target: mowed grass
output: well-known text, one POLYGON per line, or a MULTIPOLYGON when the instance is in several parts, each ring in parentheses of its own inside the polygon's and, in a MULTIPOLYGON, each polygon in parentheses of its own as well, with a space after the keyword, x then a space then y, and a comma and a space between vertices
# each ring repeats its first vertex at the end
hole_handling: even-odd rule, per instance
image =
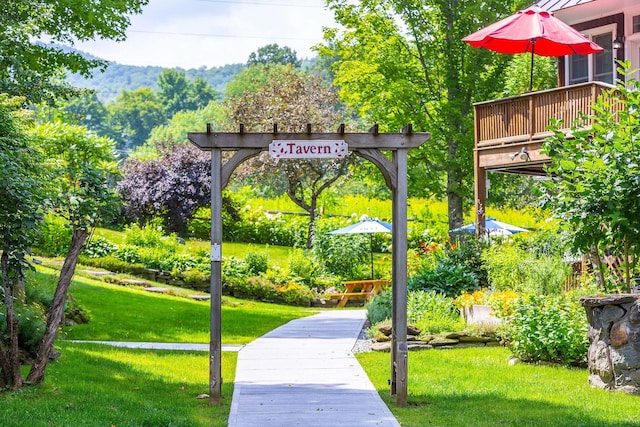
POLYGON ((409 354, 409 372, 408 379, 409 405, 405 408, 396 407, 394 398, 390 397, 388 384, 390 359, 389 353, 364 353, 357 356, 371 380, 403 427, 439 426, 446 427, 457 426, 492 427, 496 426, 567 427, 587 426, 616 427, 631 427, 640 425, 640 397, 591 388, 587 383, 588 373, 585 369, 571 369, 562 367, 521 364, 508 367, 509 350, 502 348, 469 348, 463 349, 413 352, 409 354))
MULTIPOLYGON (((62 355, 48 366, 45 383, 35 387, 26 387, 17 391, 0 393, 0 426, 118 426, 226 426, 232 397, 237 353, 222 352, 222 405, 211 407, 207 398, 198 398, 209 391, 209 352, 167 351, 117 348, 105 345, 80 343, 58 340, 55 347, 62 355)), ((209 303, 193 301, 186 298, 150 293, 140 289, 110 285, 90 278, 75 277, 70 291, 74 299, 91 312, 91 323, 64 328, 59 338, 89 340, 209 343, 209 303)), ((313 313, 310 309, 237 300, 226 297, 222 310, 222 343, 246 343, 287 322, 313 313)), ((38 266, 37 278, 48 284, 53 270, 38 266)))
POLYGON ((61 343, 56 346, 62 353, 61 357, 49 365, 45 382, 37 387, 26 387, 18 391, 0 393, 0 424, 4 427, 75 426, 115 426, 119 427, 160 426, 226 426, 231 402, 237 354, 224 352, 222 356, 222 374, 223 380, 221 406, 210 406, 207 398, 197 398, 201 394, 208 393, 209 357, 208 352, 177 352, 123 349, 100 345, 61 343))
MULTIPOLYGON (((140 288, 131 288, 112 285, 84 277, 76 277, 70 291, 74 299, 90 312, 91 320, 88 324, 65 327, 63 337, 69 340, 129 341, 154 342, 208 343, 210 338, 210 306, 208 301, 197 301, 175 296, 151 293, 140 288)), ((222 309, 222 344, 245 344, 291 320, 313 314, 313 310, 306 308, 277 305, 224 297, 222 309)))
MULTIPOLYGON (((244 258, 248 252, 256 252, 267 255, 269 265, 276 265, 285 268, 288 266, 291 253, 294 249, 290 247, 264 244, 252 244, 232 242, 223 242, 222 247, 222 256, 229 257, 244 258)), ((210 242, 201 240, 189 239, 186 244, 178 247, 181 253, 185 253, 196 254, 200 252, 208 252, 210 249, 210 242)), ((126 239, 124 232, 120 231, 103 228, 98 228, 95 232, 96 237, 102 237, 115 244, 124 244, 126 239)))

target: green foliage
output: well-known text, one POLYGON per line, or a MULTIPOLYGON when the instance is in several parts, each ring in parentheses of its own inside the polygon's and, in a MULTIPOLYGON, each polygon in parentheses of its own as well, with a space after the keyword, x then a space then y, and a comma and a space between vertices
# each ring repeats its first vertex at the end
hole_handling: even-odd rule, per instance
MULTIPOLYGON (((18 320, 18 342, 19 348, 25 351, 30 355, 35 355, 40 341, 44 335, 46 322, 46 316, 44 308, 38 303, 35 302, 27 304, 17 304, 14 308, 15 315, 18 320)), ((3 342, 7 342, 8 338, 7 331, 7 323, 5 318, 6 306, 0 301, 0 338, 3 342)))
POLYGON ((277 286, 267 279, 259 277, 232 277, 227 279, 223 283, 224 292, 239 298, 253 299, 265 302, 277 302, 279 294, 277 286))
POLYGON ((367 318, 372 326, 373 325, 392 318, 392 293, 391 289, 385 289, 369 300, 366 305, 367 313, 367 318))
POLYGON ((85 127, 57 122, 37 125, 32 130, 32 135, 37 141, 39 148, 47 158, 44 168, 48 174, 49 179, 47 183, 51 196, 51 202, 57 214, 68 220, 71 228, 81 230, 89 230, 98 222, 107 218, 114 211, 117 199, 110 184, 117 175, 117 166, 114 155, 114 144, 112 140, 92 134, 85 127))
POLYGON ((416 291, 408 293, 407 308, 407 321, 415 325, 424 333, 431 333, 450 332, 464 329, 465 324, 461 317, 460 313, 456 307, 453 299, 435 291, 416 291))
MULTIPOLYGON (((94 73, 90 79, 77 74, 66 75, 66 81, 76 87, 86 88, 95 92, 101 102, 107 103, 113 100, 124 91, 133 91, 143 87, 149 87, 157 91, 158 76, 167 68, 155 66, 141 66, 127 65, 111 62, 102 73, 94 73)), ((189 69, 185 70, 187 78, 192 79, 199 77, 204 79, 219 93, 223 93, 228 82, 234 78, 245 66, 244 64, 228 64, 220 67, 189 69)))
POLYGON ((525 296, 516 301, 513 317, 507 323, 502 332, 509 343, 509 347, 513 354, 523 360, 533 362, 543 361, 558 363, 566 365, 580 365, 586 362, 588 343, 587 331, 588 325, 584 310, 580 305, 576 295, 571 293, 553 296, 525 296))
POLYGON ((440 292, 448 297, 453 298, 465 291, 471 291, 479 289, 486 284, 486 272, 481 257, 481 247, 480 242, 474 239, 469 239, 463 243, 453 247, 449 246, 438 256, 435 268, 434 269, 432 259, 428 258, 424 263, 419 266, 414 274, 408 279, 408 289, 412 291, 429 290, 440 292))
POLYGON ((289 270, 289 274, 293 279, 318 292, 323 292, 329 287, 335 284, 335 280, 325 276, 323 265, 314 257, 312 252, 308 250, 294 249, 290 254, 288 264, 289 270))
POLYGON ((158 219, 141 226, 136 224, 132 224, 125 227, 125 244, 146 248, 160 248, 169 251, 175 251, 178 246, 175 234, 165 235, 159 219, 158 219))
POLYGON ((557 58, 535 55, 533 66, 533 80, 532 89, 530 89, 531 77, 531 54, 515 55, 505 72, 505 79, 504 88, 502 94, 503 97, 516 96, 532 91, 537 91, 549 89, 557 87, 558 74, 557 73, 557 58))
POLYGON ((299 306, 309 306, 311 302, 315 299, 315 294, 306 286, 295 283, 290 283, 283 286, 278 289, 279 297, 285 304, 299 306))
POLYGON ((266 272, 268 268, 268 259, 267 254, 253 250, 246 254, 244 259, 247 266, 248 273, 252 275, 259 275, 266 272))
POLYGON ((38 225, 42 216, 42 205, 46 196, 44 187, 41 163, 43 158, 33 145, 26 130, 32 119, 31 113, 21 108, 24 98, 12 98, 0 93, 0 252, 6 261, 2 269, 2 286, 9 292, 14 292, 14 285, 18 284, 23 274, 23 267, 25 263, 25 255, 29 253, 38 232, 38 225), (10 279, 8 284, 5 278, 10 279))
POLYGON ((163 71, 158 77, 158 85, 160 89, 158 95, 160 100, 164 106, 167 116, 170 117, 181 111, 193 111, 206 106, 218 96, 205 79, 197 78, 192 82, 187 80, 185 72, 171 69, 163 71))
POLYGON ((501 90, 507 64, 513 59, 510 55, 496 55, 483 49, 473 49, 461 40, 464 36, 513 12, 512 8, 521 1, 452 2, 430 1, 419 2, 400 0, 389 1, 377 0, 357 3, 332 0, 326 3, 333 10, 340 29, 328 28, 324 30, 325 44, 319 47, 320 55, 325 58, 340 57, 332 69, 341 100, 367 123, 379 123, 381 130, 396 130, 411 122, 414 129, 433 130, 429 143, 409 152, 409 195, 448 197, 449 229, 462 222, 465 202, 470 199, 473 168, 473 102, 489 99, 501 90))
POLYGON ((277 44, 269 44, 259 48, 256 52, 252 52, 249 56, 247 64, 249 66, 260 64, 264 65, 273 64, 280 64, 285 65, 290 64, 296 67, 300 67, 301 61, 298 60, 296 52, 289 47, 285 46, 281 47, 277 44))
POLYGON ((549 295, 559 293, 563 290, 566 280, 571 273, 571 268, 563 259, 560 253, 544 253, 545 249, 539 248, 540 252, 534 249, 534 245, 521 247, 519 244, 503 242, 502 244, 489 246, 483 254, 484 265, 488 273, 488 283, 494 289, 500 291, 512 290, 518 292, 549 295))
POLYGON ((27 96, 30 103, 45 101, 53 103, 56 98, 68 96, 75 91, 60 77, 67 71, 89 77, 92 68, 106 66, 103 61, 84 57, 81 53, 67 49, 59 45, 44 45, 41 41, 45 33, 51 42, 68 44, 73 42, 100 39, 119 41, 125 39, 125 32, 130 23, 130 15, 140 13, 149 0, 128 0, 116 2, 103 2, 69 3, 50 0, 34 2, 27 2, 20 0, 5 0, 0 11, 0 20, 3 24, 0 28, 0 38, 3 42, 3 54, 0 60, 0 93, 27 96))
MULTIPOLYGON (((628 261, 640 246, 640 190, 637 179, 640 174, 640 145, 636 142, 640 123, 640 92, 636 90, 636 80, 630 78, 619 83, 616 89, 606 90, 597 100, 590 115, 585 114, 573 124, 554 122, 549 128, 554 134, 545 141, 544 152, 553 159, 548 172, 557 178, 545 183, 547 200, 568 233, 572 250, 576 253, 591 253, 593 260, 599 260, 605 251, 621 257, 626 269, 632 269, 628 261), (563 129, 570 126, 572 138, 566 138, 563 129)), ((621 73, 631 75, 631 63, 621 63, 621 73)), ((630 290, 631 274, 625 274, 625 287, 630 290)), ((607 285, 601 278, 600 283, 603 290, 607 290, 607 285)), ((604 268, 600 268, 600 277, 604 277, 604 268)))
POLYGON ((408 283, 408 287, 410 291, 429 290, 437 291, 450 297, 454 297, 465 291, 475 290, 480 288, 478 280, 474 273, 463 265, 439 264, 434 270, 428 269, 419 269, 416 274, 409 279, 408 283))
POLYGON ((165 124, 167 118, 164 111, 164 107, 158 96, 149 88, 141 88, 133 91, 124 91, 112 102, 107 106, 112 118, 113 126, 119 130, 118 144, 118 148, 123 149, 130 149, 142 145, 147 139, 151 130, 157 126, 165 124))
POLYGON ((82 254, 90 258, 95 258, 108 256, 114 252, 118 249, 117 245, 113 244, 103 237, 94 237, 87 240, 83 246, 82 254))
POLYGON ((345 280, 356 280, 365 277, 370 277, 370 250, 368 242, 368 235, 331 235, 319 232, 317 233, 312 251, 316 258, 324 267, 326 271, 345 280))
POLYGON ((154 127, 150 133, 148 138, 144 145, 136 148, 132 155, 136 157, 158 155, 158 146, 164 146, 174 143, 188 143, 187 133, 191 132, 204 131, 203 123, 210 123, 214 129, 220 129, 225 120, 225 117, 222 105, 216 101, 212 101, 207 105, 197 110, 187 111, 181 111, 172 116, 167 124, 154 127))
POLYGON ((111 254, 110 256, 96 258, 92 258, 81 256, 79 260, 81 264, 98 268, 117 273, 125 273, 142 276, 147 274, 146 266, 138 261, 128 261, 117 258, 111 254))
POLYGON ((44 216, 44 220, 40 225, 40 232, 38 237, 34 244, 34 250, 40 255, 53 257, 65 255, 69 247, 72 232, 70 227, 68 221, 61 217, 51 214, 44 216))

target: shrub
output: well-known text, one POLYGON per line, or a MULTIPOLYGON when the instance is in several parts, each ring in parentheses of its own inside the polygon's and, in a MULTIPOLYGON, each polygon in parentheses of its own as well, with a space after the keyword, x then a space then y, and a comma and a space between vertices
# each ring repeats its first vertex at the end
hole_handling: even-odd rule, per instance
POLYGON ((499 245, 495 245, 485 250, 483 257, 486 270, 487 269, 490 286, 497 290, 512 290, 518 292, 537 294, 557 294, 562 291, 566 279, 570 274, 570 266, 565 263, 560 256, 546 255, 542 252, 540 257, 536 257, 531 247, 522 248, 517 244, 505 243, 499 245))
POLYGON ((315 299, 314 293, 306 286, 294 283, 290 283, 278 289, 279 296, 285 304, 300 306, 310 306, 311 302, 315 299))
POLYGON ((248 276, 248 267, 245 261, 236 257, 231 256, 229 257, 223 257, 222 264, 223 267, 222 270, 225 277, 238 277, 243 278, 248 276))
POLYGON ((97 237, 86 241, 83 246, 82 250, 82 254, 90 258, 95 258, 107 256, 112 254, 118 249, 117 245, 110 242, 106 239, 102 237, 97 237))
POLYGON ((66 220, 54 214, 49 214, 45 216, 44 221, 41 225, 40 229, 40 233, 34 245, 36 252, 44 256, 64 256, 68 250, 71 239, 71 229, 68 225, 66 220))
POLYGON ((408 321, 415 325, 424 333, 437 333, 445 331, 452 331, 464 329, 465 323, 454 303, 453 299, 435 291, 416 291, 408 293, 407 310, 407 315, 408 321))
POLYGON ((392 293, 391 289, 385 289, 370 299, 366 305, 367 313, 367 318, 372 326, 392 317, 392 293))
MULTIPOLYGON (((46 323, 46 317, 44 308, 38 303, 33 302, 24 305, 20 304, 14 305, 15 315, 18 320, 18 344, 20 349, 25 351, 30 355, 35 355, 40 341, 44 335, 46 323)), ((7 326, 5 317, 6 309, 3 303, 0 302, 0 342, 6 342, 7 336, 7 326)))
POLYGON ((82 256, 78 259, 81 264, 110 271, 116 273, 125 273, 135 275, 144 275, 148 273, 145 265, 138 263, 133 263, 119 259, 113 256, 109 256, 97 258, 90 258, 82 256))
POLYGON ((139 252, 139 248, 129 245, 122 245, 113 253, 113 257, 128 263, 141 263, 141 257, 139 252))
POLYGON ((69 297, 65 306, 64 317, 64 321, 65 325, 78 324, 86 324, 90 322, 91 316, 88 310, 74 299, 69 297))
POLYGON ((408 283, 408 289, 411 291, 424 291, 433 290, 452 298, 465 291, 480 289, 479 280, 472 270, 464 265, 456 265, 444 263, 440 263, 434 270, 427 268, 419 268, 415 275, 410 277, 408 283))
POLYGON ((251 299, 268 302, 277 302, 279 294, 277 286, 267 279, 259 277, 247 277, 249 278, 233 277, 235 278, 226 279, 222 285, 226 288, 225 292, 237 297, 251 299))
POLYGON ((162 226, 159 219, 150 222, 141 227, 136 224, 129 225, 125 229, 125 243, 129 245, 146 248, 161 248, 170 252, 175 252, 178 246, 178 242, 174 233, 168 236, 164 234, 162 226))
POLYGON ((586 361, 588 346, 588 323, 583 309, 574 294, 564 294, 551 296, 526 296, 518 299, 515 305, 514 314, 501 331, 508 343, 510 349, 514 355, 525 361, 534 362, 541 361, 559 363, 565 365, 583 365, 586 361))
POLYGON ((249 274, 254 275, 259 275, 266 272, 268 268, 268 258, 266 254, 262 252, 251 251, 246 254, 244 259, 247 267, 249 274))
POLYGON ((189 268, 182 273, 181 277, 185 284, 193 288, 200 289, 208 287, 210 283, 210 274, 202 271, 196 268, 189 268))
POLYGON ((332 283, 323 279, 323 270, 322 266, 313 255, 312 251, 306 251, 298 249, 291 252, 288 260, 289 273, 294 280, 299 281, 306 286, 321 292, 327 289, 332 283))
POLYGON ((360 235, 332 235, 318 232, 314 242, 313 253, 321 264, 322 263, 327 271, 332 274, 347 280, 355 280, 365 277, 370 277, 370 246, 368 241, 368 237, 360 235))

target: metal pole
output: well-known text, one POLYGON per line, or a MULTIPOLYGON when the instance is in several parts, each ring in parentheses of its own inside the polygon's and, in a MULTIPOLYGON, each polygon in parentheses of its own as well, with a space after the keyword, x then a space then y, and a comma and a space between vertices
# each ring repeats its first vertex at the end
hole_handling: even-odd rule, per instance
POLYGON ((221 194, 222 188, 221 172, 222 166, 222 157, 220 149, 211 149, 211 156, 211 268, 210 291, 210 357, 209 366, 210 372, 209 395, 209 401, 211 405, 220 405, 222 377, 221 370, 221 316, 222 274, 221 265, 222 257, 221 253, 222 233, 222 198, 221 194))

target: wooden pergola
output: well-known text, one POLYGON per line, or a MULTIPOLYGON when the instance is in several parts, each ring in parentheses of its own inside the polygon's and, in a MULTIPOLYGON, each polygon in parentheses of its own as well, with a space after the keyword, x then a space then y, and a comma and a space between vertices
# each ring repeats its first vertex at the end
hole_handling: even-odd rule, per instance
POLYGON ((346 133, 342 124, 336 133, 313 133, 309 124, 306 133, 280 133, 274 123, 273 133, 245 133, 243 124, 238 133, 225 133, 213 132, 209 124, 205 133, 188 133, 189 140, 202 150, 211 152, 211 253, 210 310, 211 314, 210 339, 210 405, 220 404, 221 384, 221 366, 222 240, 222 192, 234 170, 245 161, 267 150, 273 141, 342 141, 347 144, 348 150, 375 164, 383 174, 386 184, 392 191, 392 301, 393 310, 392 323, 391 372, 390 384, 391 394, 396 396, 396 403, 400 406, 407 406, 407 375, 408 369, 407 320, 407 166, 408 150, 418 147, 430 138, 430 133, 413 133, 411 125, 405 126, 400 133, 379 133, 377 124, 367 133, 346 133), (232 156, 223 164, 222 151, 233 151, 232 156), (391 151, 391 160, 385 155, 383 151, 391 151))

